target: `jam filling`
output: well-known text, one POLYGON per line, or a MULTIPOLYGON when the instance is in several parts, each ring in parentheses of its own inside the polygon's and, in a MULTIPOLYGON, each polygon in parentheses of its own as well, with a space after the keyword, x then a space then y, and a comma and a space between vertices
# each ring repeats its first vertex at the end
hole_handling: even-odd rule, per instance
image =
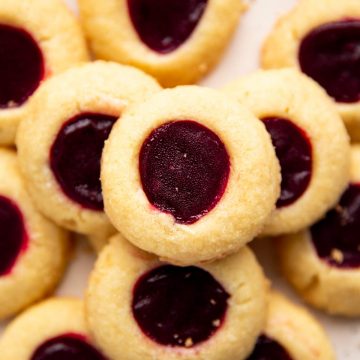
POLYGON ((258 339, 255 347, 253 352, 247 360, 293 360, 283 346, 276 341, 262 334, 258 339))
POLYGON ((328 93, 332 97, 338 102, 347 103, 353 103, 360 100, 360 20, 345 19, 343 20, 332 22, 319 26, 309 33, 302 41, 299 52, 299 61, 302 71, 319 83, 328 93))
POLYGON ((172 214, 177 223, 191 224, 197 221, 214 208, 223 195, 227 185, 230 169, 230 160, 224 145, 217 135, 207 128, 193 121, 187 120, 166 123, 153 131, 145 141, 140 151, 139 167, 143 189, 152 205, 161 211, 172 214))
POLYGON ((22 251, 27 247, 28 239, 22 214, 20 210, 12 201, 0 195, 0 277, 10 273, 22 251))
POLYGON ((0 109, 5 109, 17 107, 25 103, 28 99, 38 87, 45 74, 45 68, 43 55, 38 45, 29 33, 22 29, 11 26, 0 24, 0 109))
POLYGON ((76 116, 65 123, 59 132, 52 146, 50 153, 50 165, 57 181, 66 195, 75 202, 86 208, 97 211, 102 211, 104 207, 100 178, 100 164, 104 143, 108 137, 113 126, 117 119, 116 117, 100 114, 85 113, 76 116))
POLYGON ((329 264, 336 267, 343 268, 355 268, 360 266, 360 184, 350 184, 348 188, 342 196, 338 205, 327 213, 325 217, 317 223, 311 227, 311 231, 312 241, 315 247, 318 256, 329 264))
POLYGON ((312 147, 306 133, 291 121, 286 119, 273 117, 263 119, 265 126, 271 137, 281 168, 281 193, 276 205, 279 208, 290 205, 301 197, 308 187, 311 179, 312 171, 312 147))
POLYGON ((133 315, 144 334, 161 345, 183 347, 192 347, 208 339, 217 331, 224 321, 226 313, 229 295, 220 284, 215 280, 211 274, 197 267, 180 267, 169 265, 165 265, 154 269, 142 276, 135 285, 132 305, 133 315))
POLYGON ((106 360, 94 347, 87 343, 85 337, 75 334, 67 334, 49 340, 44 343, 36 349, 30 360, 106 360))
POLYGON ((151 49, 162 54, 166 54, 175 50, 185 42, 189 38, 201 19, 206 8, 208 0, 128 0, 128 6, 131 19, 140 39, 151 49))

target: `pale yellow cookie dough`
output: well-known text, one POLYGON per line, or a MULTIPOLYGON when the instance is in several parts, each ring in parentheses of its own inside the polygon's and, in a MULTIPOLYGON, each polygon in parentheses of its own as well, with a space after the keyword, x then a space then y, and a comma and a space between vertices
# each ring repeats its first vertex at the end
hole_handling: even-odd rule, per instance
MULTIPOLYGON (((29 1, 19 0, 1 0, 0 5, 0 23, 7 25, 18 27, 27 31, 34 39, 38 44, 44 56, 45 68, 45 76, 50 77, 68 68, 88 60, 88 55, 84 38, 77 20, 73 14, 69 11, 63 1, 59 0, 33 0, 29 1)), ((19 123, 28 112, 28 105, 27 102, 18 108, 0 109, 0 145, 10 145, 14 143, 15 136, 17 127, 19 123)))
POLYGON ((137 69, 109 62, 99 61, 71 69, 51 79, 43 84, 31 101, 28 113, 18 130, 17 141, 21 169, 25 177, 30 194, 33 198, 37 207, 48 217, 61 226, 80 233, 89 234, 102 232, 107 233, 113 229, 104 212, 85 208, 65 195, 55 177, 49 165, 50 151, 58 133, 65 122, 82 113, 97 113, 114 116, 120 116, 119 122, 123 121, 121 117, 127 106, 135 102, 142 100, 161 89, 155 80, 137 69))
POLYGON ((54 289, 62 277, 68 258, 69 243, 67 233, 50 222, 37 211, 25 190, 25 185, 19 173, 16 155, 12 151, 0 149, 0 195, 9 199, 16 204, 22 213, 28 237, 28 247, 17 259, 11 272, 0 277, 0 320, 11 316, 47 295, 54 289))
POLYGON ((251 251, 246 246, 236 254, 230 256, 223 260, 200 266, 220 282, 230 296, 225 320, 221 327, 210 339, 190 348, 183 347, 175 348, 168 346, 162 346, 148 338, 142 333, 133 316, 131 306, 134 285, 140 276, 154 268, 163 265, 157 258, 136 248, 125 240, 121 235, 116 235, 101 253, 91 277, 86 299, 86 315, 90 329, 97 343, 110 358, 116 360, 174 360, 178 359, 189 360, 205 359, 212 360, 244 359, 250 352, 260 332, 264 326, 266 318, 267 298, 267 282, 260 267, 251 251))
POLYGON ((268 117, 278 117, 290 120, 307 134, 312 146, 312 174, 310 183, 304 194, 293 203, 275 210, 264 229, 262 235, 276 235, 296 232, 312 224, 322 217, 324 213, 334 205, 348 184, 350 164, 350 145, 346 130, 332 102, 323 90, 314 81, 295 70, 290 69, 278 70, 259 71, 238 80, 230 84, 224 89, 227 94, 235 97, 242 105, 246 106, 260 119, 268 117))
POLYGON ((158 53, 149 48, 142 42, 133 25, 129 15, 127 0, 80 0, 79 4, 82 23, 91 48, 96 56, 101 59, 117 61, 138 67, 153 75, 165 86, 171 86, 194 83, 205 75, 217 64, 237 25, 241 14, 245 11, 246 7, 244 0, 208 0, 206 9, 202 18, 189 39, 181 46, 174 51, 167 54, 158 53))

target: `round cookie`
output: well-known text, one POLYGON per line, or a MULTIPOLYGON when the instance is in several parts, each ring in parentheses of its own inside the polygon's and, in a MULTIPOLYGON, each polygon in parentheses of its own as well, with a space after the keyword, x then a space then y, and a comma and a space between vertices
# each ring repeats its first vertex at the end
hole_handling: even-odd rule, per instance
POLYGON ((311 0, 301 0, 291 11, 280 19, 264 44, 262 55, 262 66, 266 68, 295 67, 301 70, 323 86, 336 104, 339 111, 351 136, 354 141, 360 141, 360 62, 357 52, 360 42, 360 8, 357 0, 329 0, 325 1, 311 0))
POLYGON ((321 326, 316 320, 306 309, 292 303, 279 293, 272 292, 270 297, 268 318, 264 332, 259 338, 251 356, 246 360, 335 360, 335 355, 330 342, 321 326))
POLYGON ((14 143, 16 130, 19 123, 26 114, 28 109, 28 99, 35 92, 42 81, 72 66, 88 60, 86 45, 79 25, 74 15, 72 15, 61 0, 34 0, 30 2, 21 0, 1 0, 0 7, 0 81, 1 85, 0 94, 0 145, 10 145, 14 143))
POLYGON ((95 360, 106 360, 93 343, 91 339, 85 322, 83 302, 79 300, 67 298, 52 298, 38 304, 27 310, 9 324, 0 340, 0 351, 3 359, 20 360, 48 360, 57 359, 76 360, 80 359, 95 360))
POLYGON ((135 66, 151 74, 159 80, 162 85, 171 87, 176 85, 193 83, 203 77, 217 64, 237 25, 240 15, 245 11, 246 6, 243 0, 159 0, 155 1, 147 0, 79 0, 79 6, 83 27, 89 41, 91 49, 98 58, 120 62, 135 66))
POLYGON ((265 323, 267 303, 267 284, 261 269, 251 251, 246 247, 223 260, 200 266, 179 267, 163 263, 156 257, 135 247, 123 239, 121 235, 116 235, 101 253, 91 277, 86 298, 86 316, 92 335, 109 358, 129 360, 147 359, 168 360, 181 359, 185 360, 206 359, 210 360, 227 359, 243 359, 249 354, 259 334, 265 323))
POLYGON ((324 218, 310 228, 299 233, 281 238, 277 244, 280 262, 283 273, 289 281, 306 301, 313 305, 330 313, 349 316, 360 316, 360 246, 359 242, 360 220, 360 146, 352 146, 352 172, 351 181, 336 207, 327 213, 324 218))
POLYGON ((0 149, 0 235, 0 320, 13 315, 51 292, 62 277, 68 256, 68 234, 51 223, 38 213, 25 190, 25 186, 19 173, 16 155, 12 151, 0 149))
POLYGON ((99 61, 71 69, 47 81, 32 99, 30 111, 19 128, 17 140, 21 169, 26 179, 29 191, 39 209, 48 217, 61 226, 80 233, 88 234, 101 232, 106 234, 114 230, 103 211, 103 201, 100 180, 100 163, 103 147, 113 125, 130 104, 139 101, 160 90, 159 85, 149 76, 136 69, 118 64, 99 61))
POLYGON ((192 86, 185 86, 163 91, 144 102, 129 109, 122 121, 115 125, 104 150, 101 176, 104 194, 105 210, 115 227, 130 241, 142 249, 156 254, 170 262, 187 265, 223 257, 237 250, 259 233, 272 210, 279 193, 279 168, 270 139, 262 123, 234 101, 214 90, 192 86))
POLYGON ((290 69, 278 70, 258 71, 230 84, 225 89, 226 93, 236 97, 239 102, 249 108, 258 118, 262 120, 271 136, 281 168, 282 179, 281 186, 281 194, 277 201, 276 209, 265 227, 262 235, 276 235, 296 232, 314 223, 329 209, 336 204, 339 197, 347 185, 349 179, 350 157, 350 147, 346 130, 331 101, 322 89, 313 81, 295 70, 290 69))

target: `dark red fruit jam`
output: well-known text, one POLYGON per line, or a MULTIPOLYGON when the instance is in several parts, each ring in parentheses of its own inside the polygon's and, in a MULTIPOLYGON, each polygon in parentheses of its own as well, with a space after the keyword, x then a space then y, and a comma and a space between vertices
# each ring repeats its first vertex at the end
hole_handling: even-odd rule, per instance
POLYGON ((351 184, 342 196, 338 205, 333 210, 329 211, 323 219, 311 227, 311 234, 313 243, 319 257, 331 265, 342 268, 354 268, 360 266, 360 184, 351 184))
POLYGON ((10 273, 20 254, 27 246, 28 239, 22 214, 20 210, 10 199, 0 196, 0 276, 6 275, 10 273))
POLYGON ((132 306, 133 314, 139 326, 146 335, 160 344, 170 346, 191 347, 206 340, 216 332, 224 321, 227 308, 227 302, 229 295, 219 283, 207 272, 197 267, 180 267, 169 265, 165 265, 151 271, 142 276, 135 285, 132 306))
POLYGON ((276 341, 262 334, 258 339, 255 347, 253 352, 247 360, 292 360, 292 359, 286 350, 276 341))
POLYGON ((106 360, 94 347, 87 343, 84 337, 74 334, 68 334, 51 339, 47 341, 37 348, 30 360, 106 360))
POLYGON ((65 123, 59 132, 50 152, 50 164, 53 172, 64 193, 71 199, 86 208, 98 211, 102 211, 104 207, 100 179, 100 164, 104 143, 108 137, 113 126, 117 119, 116 117, 100 114, 85 113, 76 116, 65 123))
POLYGON ((157 52, 164 54, 174 51, 188 39, 198 24, 206 8, 207 0, 128 0, 128 5, 131 19, 136 30, 140 38, 148 47, 157 52))
POLYGON ((45 72, 44 58, 38 45, 29 33, 19 28, 1 24, 0 25, 0 108, 10 108, 22 105, 37 88, 44 76, 45 72))
POLYGON ((214 208, 224 193, 228 180, 230 169, 229 157, 224 145, 217 135, 207 128, 193 121, 177 121, 165 124, 153 131, 145 141, 140 152, 140 172, 143 188, 150 202, 161 211, 172 214, 178 223, 191 224, 195 222, 214 208))
POLYGON ((315 80, 323 87, 324 87, 330 96, 334 98, 337 102, 351 103, 360 101, 360 20, 343 20, 325 24, 316 28, 307 35, 302 41, 299 52, 299 60, 302 71, 315 80))
POLYGON ((312 172, 312 147, 309 139, 306 133, 291 121, 283 118, 270 117, 263 119, 266 129, 270 133, 277 157, 280 163, 282 180, 281 183, 281 193, 276 205, 279 208, 290 205, 300 198, 306 190, 310 183, 312 172))

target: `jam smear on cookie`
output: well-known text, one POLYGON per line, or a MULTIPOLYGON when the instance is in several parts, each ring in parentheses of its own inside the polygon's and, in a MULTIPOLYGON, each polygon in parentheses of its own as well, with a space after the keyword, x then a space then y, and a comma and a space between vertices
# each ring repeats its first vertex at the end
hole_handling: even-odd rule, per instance
POLYGON ((165 265, 154 269, 142 276, 137 282, 134 288, 132 306, 133 314, 139 326, 147 336, 161 345, 190 348, 210 338, 221 326, 224 322, 228 304, 229 295, 218 281, 208 272, 200 268, 192 266, 188 267, 179 267, 171 265, 165 265))
POLYGON ((279 208, 290 205, 300 198, 309 186, 312 174, 312 148, 311 143, 306 133, 291 121, 287 119, 274 117, 268 117, 263 119, 264 124, 271 137, 276 153, 276 155, 280 163, 282 180, 281 183, 281 193, 276 205, 279 208))
POLYGON ((104 144, 108 137, 117 117, 101 114, 87 113, 83 113, 72 118, 63 125, 56 138, 52 146, 50 153, 50 165, 54 175, 62 190, 68 197, 85 208, 97 211, 102 211, 104 207, 100 178, 100 163, 104 144))
POLYGON ((317 253, 319 257, 331 265, 340 268, 356 268, 360 266, 360 184, 350 184, 348 188, 342 196, 338 205, 327 213, 325 217, 317 223, 311 227, 311 237, 317 253))
POLYGON ((328 93, 332 97, 338 102, 347 103, 352 103, 360 101, 360 20, 345 19, 321 25, 310 32, 302 41, 299 52, 299 61, 302 71, 319 83, 328 93))
POLYGON ((258 339, 255 347, 251 355, 246 360, 293 360, 283 346, 276 341, 270 338, 265 335, 261 335, 258 339))
POLYGON ((37 43, 29 33, 22 29, 0 23, 0 109, 8 109, 18 107, 25 103, 38 87, 45 74, 45 67, 43 55, 37 43))
POLYGON ((162 54, 166 54, 175 50, 185 42, 191 35, 201 19, 206 8, 208 0, 128 0, 128 6, 131 19, 136 30, 141 40, 151 49, 162 54))
POLYGON ((218 136, 209 129, 194 121, 185 120, 183 121, 175 121, 167 123, 154 130, 145 141, 140 151, 140 172, 143 189, 152 205, 161 211, 172 214, 176 221, 183 224, 193 224, 214 208, 224 194, 228 181, 230 170, 230 160, 224 145, 218 136))
POLYGON ((28 242, 28 236, 25 227, 23 216, 20 209, 9 199, 0 195, 0 270, 0 276, 8 275, 11 271, 21 253, 26 249, 28 242))

